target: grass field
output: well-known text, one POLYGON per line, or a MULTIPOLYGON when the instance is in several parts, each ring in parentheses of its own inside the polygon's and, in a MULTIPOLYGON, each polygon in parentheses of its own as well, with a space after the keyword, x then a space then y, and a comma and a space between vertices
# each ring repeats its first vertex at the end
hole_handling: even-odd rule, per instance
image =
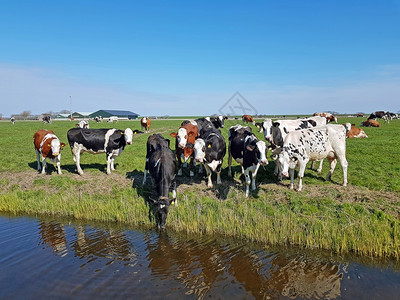
MULTIPOLYGON (((259 171, 257 178, 258 190, 245 200, 240 166, 234 163, 234 179, 227 177, 227 155, 224 161, 222 176, 223 185, 210 189, 206 187, 205 179, 198 174, 191 180, 188 175, 188 170, 184 170, 184 176, 178 179, 178 206, 171 207, 167 222, 167 229, 199 233, 218 233, 270 244, 297 245, 302 247, 326 249, 339 253, 353 252, 364 255, 400 258, 400 161, 400 120, 394 120, 390 124, 382 123, 382 128, 365 128, 369 139, 347 139, 348 177, 349 187, 342 187, 342 171, 339 164, 332 177, 333 182, 324 182, 329 167, 326 161, 321 175, 307 168, 303 182, 303 192, 296 192, 288 189, 289 179, 278 185, 272 171, 275 164, 270 160, 270 164, 259 171)), ((154 190, 150 180, 145 186, 141 185, 145 161, 146 143, 149 134, 134 135, 133 145, 126 147, 122 155, 116 159, 116 169, 112 175, 106 175, 106 154, 92 155, 85 153, 81 156, 81 165, 85 174, 81 176, 76 174, 71 152, 68 146, 62 151, 61 166, 63 174, 59 176, 50 162, 48 175, 40 175, 36 170, 36 158, 32 138, 37 129, 52 129, 62 142, 67 143, 66 132, 76 124, 68 121, 55 121, 48 125, 35 121, 21 121, 13 125, 9 122, 0 122, 0 149, 2 154, 0 166, 0 211, 35 214, 66 215, 82 219, 123 222, 153 226, 148 217, 149 210, 144 201, 154 190)), ((161 133, 168 138, 170 132, 177 130, 182 120, 152 120, 151 133, 161 133)), ((140 129, 139 120, 133 120, 115 124, 90 122, 91 128, 124 128, 140 129)), ((349 121, 359 126, 361 118, 339 118, 339 124, 349 121)), ((239 121, 227 120, 222 133, 227 138, 228 128, 239 121)), ((262 134, 256 132, 257 137, 262 138, 262 134)))

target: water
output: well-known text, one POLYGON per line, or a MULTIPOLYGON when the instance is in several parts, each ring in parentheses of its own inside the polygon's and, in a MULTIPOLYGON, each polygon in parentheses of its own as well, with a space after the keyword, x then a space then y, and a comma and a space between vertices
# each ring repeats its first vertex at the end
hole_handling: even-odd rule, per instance
POLYGON ((13 217, 2 214, 0 218, 0 299, 151 299, 196 299, 200 298, 241 299, 339 298, 344 299, 400 299, 400 274, 397 262, 375 262, 370 259, 338 258, 321 252, 306 252, 292 249, 278 250, 266 249, 261 246, 231 239, 206 236, 192 236, 146 229, 130 229, 111 224, 97 224, 49 218, 13 217))

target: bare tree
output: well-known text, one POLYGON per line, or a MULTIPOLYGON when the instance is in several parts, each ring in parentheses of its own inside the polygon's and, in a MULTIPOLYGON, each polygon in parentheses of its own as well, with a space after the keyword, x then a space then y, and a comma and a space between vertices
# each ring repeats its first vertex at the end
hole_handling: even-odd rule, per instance
POLYGON ((23 118, 26 118, 31 115, 31 112, 27 110, 25 111, 24 111, 19 115, 23 118))

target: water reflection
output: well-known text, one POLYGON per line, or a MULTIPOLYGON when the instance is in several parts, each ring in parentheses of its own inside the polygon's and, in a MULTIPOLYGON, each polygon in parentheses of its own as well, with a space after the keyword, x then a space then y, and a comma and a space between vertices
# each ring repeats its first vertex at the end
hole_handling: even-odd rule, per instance
POLYGON ((368 276, 360 272, 360 264, 353 268, 347 261, 335 260, 329 256, 311 255, 304 252, 276 251, 267 251, 259 246, 231 239, 202 236, 189 236, 167 231, 161 232, 145 229, 130 230, 112 225, 97 225, 43 218, 39 220, 30 221, 30 227, 26 224, 15 226, 19 223, 7 224, 0 215, 0 234, 2 247, 0 265, 7 272, 0 275, 0 283, 8 288, 0 289, 0 298, 24 298, 23 291, 39 298, 44 295, 55 297, 78 297, 82 299, 91 299, 100 291, 105 298, 177 298, 187 297, 197 299, 210 298, 224 298, 241 299, 248 298, 265 299, 288 298, 322 298, 327 299, 361 297, 397 297, 399 290, 400 275, 393 271, 367 271, 368 276), (25 236, 31 236, 32 230, 36 235, 38 248, 31 246, 25 236), (380 289, 372 288, 371 281, 380 281, 380 289), (24 273, 24 280, 16 281, 8 278, 14 278, 24 273), (363 276, 370 279, 361 280, 363 276))

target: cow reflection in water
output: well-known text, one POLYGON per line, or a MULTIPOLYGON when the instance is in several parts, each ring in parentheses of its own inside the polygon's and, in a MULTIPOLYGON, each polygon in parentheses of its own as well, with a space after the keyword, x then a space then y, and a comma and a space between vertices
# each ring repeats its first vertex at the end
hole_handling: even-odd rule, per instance
POLYGON ((227 245, 213 241, 199 242, 195 241, 182 243, 180 239, 170 238, 166 232, 161 232, 157 242, 147 239, 149 267, 155 276, 180 280, 188 290, 185 294, 193 294, 200 298, 222 294, 219 290, 232 289, 232 293, 241 293, 240 289, 244 288, 247 296, 252 296, 256 298, 276 298, 282 296, 293 298, 335 298, 340 296, 340 284, 343 276, 338 265, 333 264, 328 261, 299 256, 261 252, 255 252, 240 245, 236 247, 231 244, 227 245))
POLYGON ((68 243, 65 232, 64 225, 57 222, 50 222, 42 221, 40 224, 39 229, 41 236, 42 244, 47 244, 51 246, 55 252, 63 256, 68 253, 68 248, 74 251, 75 256, 83 258, 90 256, 107 258, 113 260, 129 261, 132 257, 136 257, 128 240, 124 233, 122 231, 118 231, 102 229, 92 229, 94 228, 78 225, 74 226, 76 233, 68 243))

